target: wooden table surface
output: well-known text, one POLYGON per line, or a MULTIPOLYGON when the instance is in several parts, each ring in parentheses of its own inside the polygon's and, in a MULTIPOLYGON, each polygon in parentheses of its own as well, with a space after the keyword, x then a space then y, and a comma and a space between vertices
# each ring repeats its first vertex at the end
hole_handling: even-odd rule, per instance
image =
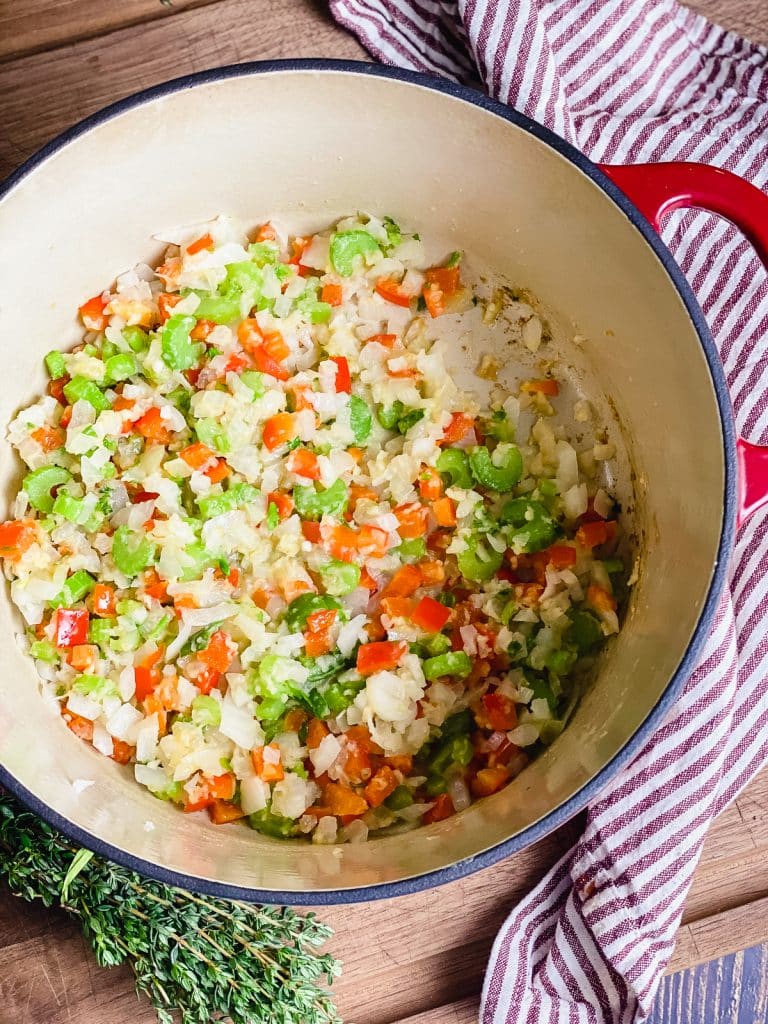
MULTIPOLYGON (((56 133, 109 102, 172 77, 212 67, 254 59, 315 56, 368 59, 356 40, 333 24, 319 0, 21 0, 0 0, 0 180, 56 133)), ((492 938, 507 912, 570 845, 578 830, 578 821, 496 866, 439 890, 383 902, 323 910, 319 915, 336 929, 330 948, 344 961, 344 974, 334 987, 344 1019, 364 1024, 468 1024, 476 1019, 477 997, 492 938)), ((101 971, 87 951, 76 927, 55 913, 21 903, 0 890, 0 1024, 125 1024, 152 1024, 155 1016, 146 1003, 137 1003, 128 970, 101 971)), ((691 890, 670 968, 671 972, 768 939, 768 769, 760 774, 711 829, 691 890)), ((768 42, 768 2, 764 0, 697 0, 689 5, 757 41, 768 42)))

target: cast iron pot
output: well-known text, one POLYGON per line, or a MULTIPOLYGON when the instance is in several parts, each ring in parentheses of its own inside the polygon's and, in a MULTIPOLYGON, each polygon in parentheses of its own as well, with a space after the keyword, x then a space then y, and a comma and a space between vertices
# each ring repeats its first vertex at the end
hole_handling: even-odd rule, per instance
MULTIPOLYGON (((180 79, 115 104, 57 138, 13 175, 0 193, 0 332, 4 369, 0 414, 2 425, 46 387, 41 357, 52 347, 77 341, 76 306, 117 274, 163 249, 150 238, 159 229, 230 213, 253 225, 277 214, 297 228, 316 228, 356 209, 388 214, 491 271, 499 280, 523 284, 543 298, 555 334, 549 352, 560 352, 573 387, 590 398, 621 450, 616 484, 641 562, 622 632, 603 657, 598 677, 562 737, 503 791, 442 823, 363 844, 329 847, 272 840, 240 826, 220 827, 156 800, 123 769, 75 738, 39 699, 33 666, 14 643, 19 623, 5 591, 0 600, 0 783, 72 839, 143 874, 192 889, 249 900, 309 904, 359 900, 399 894, 453 880, 530 844, 584 807, 656 730, 696 662, 721 597, 736 527, 768 494, 767 451, 736 440, 723 372, 701 311, 682 275, 653 229, 664 211, 680 205, 704 206, 734 220, 768 259, 768 196, 728 173, 692 164, 599 168, 545 128, 473 91, 424 76, 366 64, 301 61, 242 65, 180 79)), ((0 483, 7 513, 21 470, 6 446, 0 483)), ((456 345, 456 373, 468 372, 480 354, 470 343, 468 356, 456 345)), ((494 334, 501 362, 515 364, 501 328, 494 334)))

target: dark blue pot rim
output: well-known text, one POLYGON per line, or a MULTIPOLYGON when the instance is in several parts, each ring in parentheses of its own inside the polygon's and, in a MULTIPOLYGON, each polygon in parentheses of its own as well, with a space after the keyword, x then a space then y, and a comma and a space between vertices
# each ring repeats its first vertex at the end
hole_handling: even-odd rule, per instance
POLYGON ((43 147, 0 184, 0 200, 46 160, 81 135, 131 109, 158 98, 201 85, 256 74, 299 71, 344 72, 391 79, 440 92, 469 103, 514 124, 552 148, 593 180, 624 213, 659 258, 686 308, 697 333, 709 367, 719 409, 725 457, 724 513, 718 553, 707 597, 687 651, 662 696, 635 733, 600 772, 567 801, 539 821, 514 836, 474 856, 435 871, 397 881, 350 889, 284 892, 244 887, 190 876, 138 858, 80 828, 41 801, 0 765, 0 783, 26 806, 66 836, 103 857, 146 876, 174 886, 221 898, 285 905, 332 905, 400 896, 448 883, 491 865, 546 836, 580 812, 642 748, 662 722, 695 667, 714 620, 727 575, 729 558, 734 544, 737 497, 736 441, 729 394, 720 359, 701 309, 689 285, 668 249, 637 208, 590 159, 556 134, 526 116, 470 88, 424 74, 382 65, 323 59, 296 59, 237 64, 181 77, 117 101, 73 126, 43 147))

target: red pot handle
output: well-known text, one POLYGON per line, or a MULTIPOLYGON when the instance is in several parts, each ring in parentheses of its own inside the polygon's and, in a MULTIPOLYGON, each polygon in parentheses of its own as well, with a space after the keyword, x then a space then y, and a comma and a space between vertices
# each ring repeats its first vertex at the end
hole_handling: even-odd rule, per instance
MULTIPOLYGON (((759 189, 731 172, 706 165, 686 162, 669 162, 626 166, 600 165, 601 169, 627 196, 657 231, 663 216, 672 210, 685 207, 697 207, 717 214, 733 222, 751 242, 768 272, 768 196, 759 189)), ((768 447, 755 445, 739 437, 737 444, 737 454, 739 482, 739 503, 737 521, 739 527, 752 514, 768 502, 768 447)))

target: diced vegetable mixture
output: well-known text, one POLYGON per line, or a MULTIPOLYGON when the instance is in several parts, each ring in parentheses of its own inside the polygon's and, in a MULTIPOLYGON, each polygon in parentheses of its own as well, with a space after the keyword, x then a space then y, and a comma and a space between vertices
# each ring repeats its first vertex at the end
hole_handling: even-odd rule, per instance
MULTIPOLYGON (((241 818, 269 837, 306 837, 321 843, 364 840, 372 832, 439 822, 503 787, 561 732, 601 644, 620 627, 616 609, 624 584, 614 500, 598 485, 594 459, 610 457, 610 445, 579 453, 551 418, 560 388, 551 374, 521 382, 519 392, 481 409, 446 370, 443 324, 467 314, 478 301, 464 281, 461 253, 426 268, 422 241, 390 219, 356 215, 310 237, 284 237, 269 222, 248 238, 226 217, 176 241, 155 271, 142 265, 79 307, 85 337, 75 351, 48 354, 49 393, 15 417, 8 434, 27 467, 12 519, 0 525, 0 548, 14 601, 27 624, 26 644, 47 693, 71 731, 129 770, 156 796, 224 824, 241 818), (532 424, 520 437, 521 407, 532 424)), ((522 340, 540 343, 543 327, 531 307, 523 306, 522 340)), ((495 292, 484 322, 499 315, 495 292)))

